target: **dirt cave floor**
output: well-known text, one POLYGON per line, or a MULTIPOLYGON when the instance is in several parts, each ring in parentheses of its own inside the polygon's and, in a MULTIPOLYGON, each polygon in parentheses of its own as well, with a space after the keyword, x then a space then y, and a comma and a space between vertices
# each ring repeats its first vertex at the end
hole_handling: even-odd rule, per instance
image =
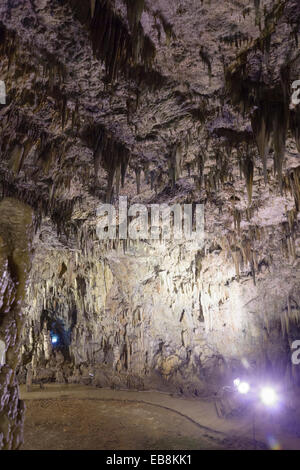
POLYGON ((67 450, 71 449, 92 450, 134 449, 138 450, 147 449, 207 449, 218 448, 218 446, 204 437, 203 432, 185 418, 175 414, 174 412, 158 408, 148 404, 118 401, 84 400, 74 398, 70 399, 58 398, 60 399, 49 399, 26 401, 25 441, 23 449, 67 450))
MULTIPOLYGON (((257 441, 253 441, 252 430, 249 420, 220 420, 216 415, 213 403, 199 400, 185 399, 153 391, 148 392, 122 391, 107 389, 98 389, 90 386, 47 384, 43 390, 35 384, 31 392, 27 392, 25 386, 20 386, 21 398, 25 401, 26 407, 23 450, 205 450, 269 448, 264 437, 271 434, 265 429, 257 435, 257 441)), ((292 442, 280 432, 277 439, 281 444, 281 448, 300 448, 300 438, 292 442)), ((270 424, 274 429, 274 423, 270 424)))

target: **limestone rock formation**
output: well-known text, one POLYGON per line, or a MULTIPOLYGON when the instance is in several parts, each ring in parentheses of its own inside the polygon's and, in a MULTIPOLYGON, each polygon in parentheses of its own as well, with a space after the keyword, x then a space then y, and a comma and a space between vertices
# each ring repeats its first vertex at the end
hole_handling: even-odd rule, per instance
POLYGON ((24 405, 19 399, 18 394, 17 371, 20 361, 22 332, 25 320, 25 316, 22 308, 31 259, 31 241, 33 230, 33 217, 31 208, 12 198, 4 198, 0 203, 0 217, 1 221, 0 234, 0 254, 1 258, 0 265, 0 337, 2 348, 0 367, 0 449, 18 449, 22 442, 24 405))
POLYGON ((0 108, 0 180, 3 196, 12 196, 30 205, 35 213, 34 257, 26 299, 26 327, 23 332, 22 365, 19 371, 19 380, 25 380, 26 366, 32 364, 34 381, 83 382, 103 387, 160 388, 199 396, 238 372, 277 374, 289 383, 299 384, 299 374, 290 361, 291 344, 299 335, 300 293, 300 240, 299 225, 300 191, 299 139, 300 107, 292 103, 293 83, 300 78, 300 13, 298 0, 255 1, 179 0, 0 0, 0 78, 7 85, 7 103, 0 108), (205 238, 201 247, 175 241, 163 242, 124 240, 100 241, 96 233, 98 204, 111 201, 117 207, 119 195, 127 196, 129 204, 205 204, 205 238))

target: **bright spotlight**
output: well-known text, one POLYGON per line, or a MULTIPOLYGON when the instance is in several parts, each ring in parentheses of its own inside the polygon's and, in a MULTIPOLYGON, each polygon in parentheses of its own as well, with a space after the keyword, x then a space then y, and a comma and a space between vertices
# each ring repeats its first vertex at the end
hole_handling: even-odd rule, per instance
POLYGON ((250 389, 250 385, 246 382, 241 382, 237 387, 237 388, 239 392, 239 393, 243 394, 247 394, 248 393, 250 389))
POLYGON ((261 391, 260 398, 261 396, 261 400, 265 406, 272 406, 276 403, 278 398, 276 393, 272 388, 268 387, 264 387, 261 391))
POLYGON ((57 344, 58 342, 58 336, 57 335, 53 335, 51 338, 52 345, 53 344, 57 344))

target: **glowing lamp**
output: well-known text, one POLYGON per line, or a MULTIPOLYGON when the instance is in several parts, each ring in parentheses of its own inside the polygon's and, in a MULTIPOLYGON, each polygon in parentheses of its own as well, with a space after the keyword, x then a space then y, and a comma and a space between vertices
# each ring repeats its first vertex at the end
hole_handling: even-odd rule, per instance
POLYGON ((267 406, 271 406, 275 405, 278 399, 276 392, 272 388, 268 387, 264 387, 261 391, 260 396, 262 403, 267 406))
POLYGON ((58 336, 57 335, 53 335, 51 338, 52 345, 53 344, 57 344, 58 342, 58 336))
POLYGON ((243 394, 247 394, 248 393, 250 389, 250 385, 246 382, 240 382, 238 386, 237 387, 237 388, 239 392, 239 393, 243 394))

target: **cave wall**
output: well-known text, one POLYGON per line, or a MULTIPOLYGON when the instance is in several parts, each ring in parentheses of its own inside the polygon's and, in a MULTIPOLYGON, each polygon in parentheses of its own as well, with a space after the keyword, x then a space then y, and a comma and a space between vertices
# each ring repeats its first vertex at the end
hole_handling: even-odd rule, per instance
MULTIPOLYGON (((299 240, 295 241, 296 252, 283 257, 282 252, 275 252, 272 260, 261 257, 253 276, 250 263, 239 262, 239 273, 237 277, 235 257, 227 250, 224 240, 206 240, 205 247, 174 243, 137 243, 133 241, 124 248, 124 242, 115 242, 114 247, 83 253, 78 250, 41 250, 36 252, 27 299, 27 321, 24 335, 23 363, 33 363, 35 382, 56 381, 66 383, 86 383, 104 387, 172 390, 186 394, 205 394, 229 380, 236 374, 267 374, 282 378, 285 385, 298 384, 297 367, 292 366, 290 359, 292 342, 299 333, 300 295, 298 274, 295 270, 295 259, 299 254, 299 240), (58 344, 51 344, 51 334, 58 334, 58 344)), ((273 227, 262 232, 260 243, 265 247, 275 231, 273 227)), ((25 369, 21 378, 25 380, 25 369)))
POLYGON ((25 366, 32 363, 36 380, 83 381, 103 386, 168 388, 189 393, 200 393, 240 368, 270 369, 297 383, 297 372, 290 365, 290 343, 299 333, 299 219, 300 197, 299 143, 299 108, 290 109, 291 83, 300 77, 298 38, 299 34, 299 4, 296 0, 251 2, 158 0, 131 3, 118 0, 88 2, 12 0, 0 3, 0 74, 7 87, 7 105, 0 108, 0 182, 3 197, 12 196, 31 205, 37 216, 34 244, 35 254, 28 293, 20 380, 25 380, 25 366), (95 237, 95 213, 100 201, 116 203, 118 194, 127 195, 130 203, 205 203, 205 238, 203 250, 184 250, 180 245, 155 247, 141 243, 136 248, 99 244, 95 237), (61 335, 58 346, 51 345, 51 333, 61 335))
POLYGON ((24 404, 19 398, 19 393, 17 377, 17 372, 21 358, 21 338, 25 320, 23 304, 31 257, 31 244, 33 229, 33 214, 31 208, 11 198, 5 198, 0 203, 0 218, 1 222, 0 233, 0 339, 2 346, 2 360, 0 364, 0 450, 18 449, 22 443, 23 436, 24 404))
POLYGON ((46 361, 45 353, 47 349, 42 343, 43 329, 41 322, 41 312, 46 309, 53 318, 62 320, 65 331, 70 331, 70 343, 65 354, 65 380, 70 382, 83 380, 102 386, 138 388, 157 388, 176 387, 202 389, 205 370, 205 352, 201 347, 204 343, 204 319, 201 313, 198 283, 195 276, 195 264, 193 255, 180 246, 175 246, 168 252, 162 247, 152 247, 142 243, 137 246, 133 243, 124 254, 123 243, 109 253, 90 256, 63 251, 42 253, 44 270, 38 269, 40 258, 36 259, 37 270, 32 272, 32 286, 27 294, 30 301, 24 351, 29 356, 33 352, 33 360, 45 365, 43 371, 37 369, 36 378, 41 380, 43 372, 55 380, 55 347, 46 361), (50 366, 52 357, 54 367, 50 366))

